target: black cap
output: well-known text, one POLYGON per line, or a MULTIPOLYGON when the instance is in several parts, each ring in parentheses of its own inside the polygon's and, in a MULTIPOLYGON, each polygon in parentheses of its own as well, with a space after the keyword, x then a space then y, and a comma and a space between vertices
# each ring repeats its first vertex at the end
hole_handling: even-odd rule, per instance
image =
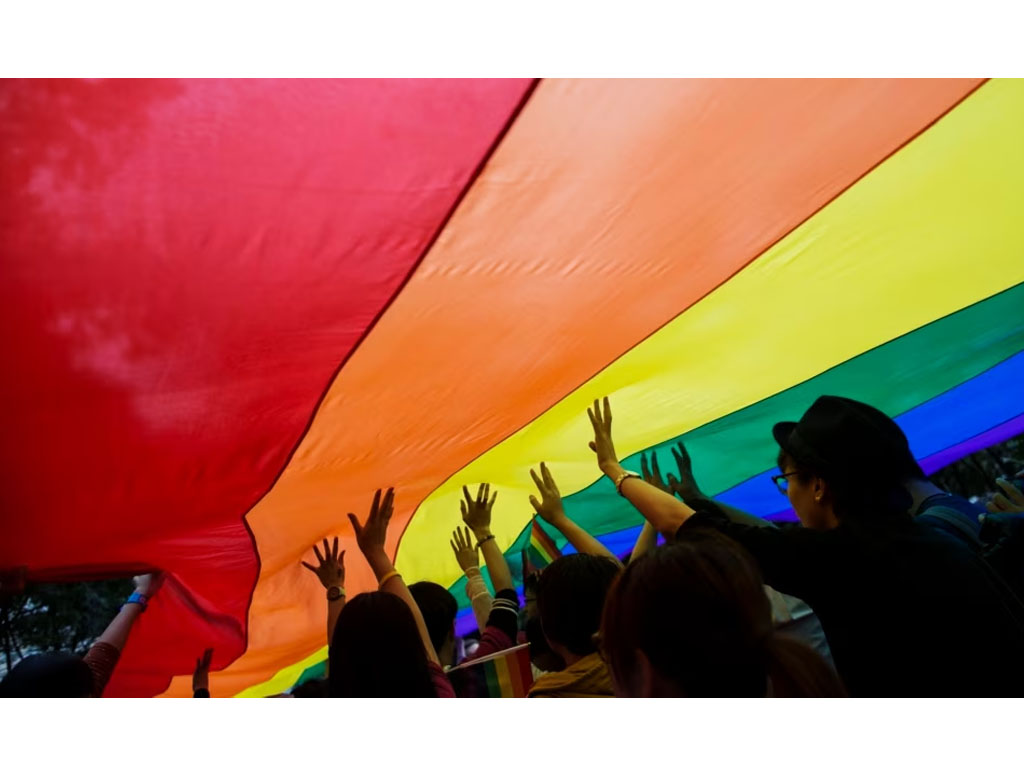
POLYGON ((798 422, 779 422, 772 429, 776 441, 793 459, 809 468, 839 477, 863 476, 864 482, 882 482, 905 479, 920 472, 905 435, 893 420, 874 407, 848 398, 826 395, 817 399, 798 422))

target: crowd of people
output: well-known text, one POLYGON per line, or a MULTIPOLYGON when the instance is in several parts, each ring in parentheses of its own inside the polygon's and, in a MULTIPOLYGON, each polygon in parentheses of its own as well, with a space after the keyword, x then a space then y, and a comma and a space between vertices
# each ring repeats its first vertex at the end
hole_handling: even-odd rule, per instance
MULTIPOLYGON (((567 515, 555 479, 545 463, 530 472, 538 494, 529 498, 535 513, 576 549, 536 572, 523 573, 524 605, 490 525, 497 496, 486 483, 462 490, 461 526, 452 533, 451 549, 466 578, 466 593, 478 626, 478 641, 469 649, 456 634, 457 600, 444 586, 427 581, 407 585, 384 548, 394 505, 394 488, 376 491, 366 519, 348 515, 360 553, 373 571, 378 588, 346 599, 344 554, 336 537, 313 546, 316 563, 301 563, 318 577, 327 601, 328 674, 294 688, 295 697, 455 697, 451 671, 527 643, 533 674, 529 697, 694 696, 1021 696, 1024 690, 1024 492, 1005 479, 987 510, 928 482, 897 423, 866 403, 823 395, 796 421, 774 425, 779 473, 771 478, 795 510, 800 524, 773 524, 717 501, 701 492, 684 445, 672 449, 677 474, 662 475, 656 455, 642 457, 640 475, 622 468, 612 438, 612 412, 607 398, 588 409, 598 469, 646 521, 634 547, 622 561, 567 515), (481 571, 481 554, 490 579, 490 589, 481 571)), ((140 576, 136 592, 83 659, 64 654, 39 654, 20 662, 0 684, 2 695, 100 695, 134 622, 160 585, 159 577, 140 576)), ((194 695, 209 696, 209 649, 195 662, 194 695)))

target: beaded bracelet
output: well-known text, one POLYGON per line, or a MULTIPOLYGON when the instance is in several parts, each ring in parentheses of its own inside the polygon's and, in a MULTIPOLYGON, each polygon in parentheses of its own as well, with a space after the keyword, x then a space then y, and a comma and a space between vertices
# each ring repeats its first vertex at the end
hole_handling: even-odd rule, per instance
POLYGON ((478 541, 475 546, 478 550, 484 542, 485 543, 490 540, 495 539, 495 535, 491 534, 478 541))

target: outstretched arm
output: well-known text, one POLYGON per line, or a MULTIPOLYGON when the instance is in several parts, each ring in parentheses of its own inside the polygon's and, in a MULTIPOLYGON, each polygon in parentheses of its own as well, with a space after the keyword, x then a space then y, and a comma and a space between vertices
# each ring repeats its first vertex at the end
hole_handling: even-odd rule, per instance
POLYGON ((608 397, 603 399, 603 411, 599 402, 595 400, 592 409, 588 409, 588 415, 594 430, 594 439, 589 445, 596 454, 600 470, 618 486, 620 494, 629 500, 655 529, 667 537, 674 536, 680 525, 694 514, 694 510, 672 495, 626 472, 618 461, 611 435, 612 416, 608 397))
POLYGON ((163 573, 152 573, 134 577, 135 590, 108 626, 88 651, 83 659, 93 674, 93 695, 99 697, 110 678, 117 663, 135 622, 145 610, 150 599, 155 595, 162 585, 165 577, 163 573))
POLYGON ((354 514, 348 513, 360 549, 377 578, 380 590, 394 594, 402 599, 408 606, 412 613, 428 658, 432 662, 440 664, 421 612, 413 597, 401 576, 395 569, 384 548, 387 530, 393 511, 394 488, 389 488, 382 499, 380 488, 376 491, 370 513, 365 523, 361 526, 354 514))
POLYGON ((621 567, 621 562, 602 544, 594 537, 569 518, 565 512, 561 496, 553 478, 545 463, 540 463, 541 476, 531 469, 531 476, 541 495, 540 499, 530 495, 530 503, 541 518, 562 533, 578 552, 606 557, 612 560, 621 567))
POLYGON ((327 618, 327 645, 331 644, 335 627, 338 619, 346 601, 346 594, 344 588, 345 574, 344 561, 345 551, 338 552, 339 544, 338 536, 333 538, 333 546, 329 546, 326 538, 323 539, 324 555, 321 555, 319 550, 314 543, 314 552, 318 561, 318 565, 314 566, 303 561, 301 565, 316 574, 326 591, 328 609, 327 618))
POLYGON ((466 486, 463 487, 464 500, 460 502, 463 520, 473 533, 476 539, 478 547, 483 554, 496 595, 503 590, 514 588, 511 572, 491 530, 491 512, 498 493, 491 495, 489 491, 489 484, 485 483, 479 486, 475 501, 466 486))
POLYGON ((458 563, 466 577, 466 594, 470 600, 475 619, 478 627, 481 632, 485 630, 492 606, 492 597, 482 576, 479 565, 479 554, 473 544, 473 538, 468 527, 464 529, 456 528, 450 543, 458 563))
POLYGON ((678 441, 676 445, 671 451, 677 465, 678 477, 668 473, 667 487, 662 489, 675 494, 690 506, 699 501, 711 502, 725 514, 727 518, 734 522, 757 527, 774 527, 773 523, 748 513, 710 497, 701 491, 692 471, 692 461, 682 441, 678 441))
POLYGON ((646 519, 629 558, 631 563, 636 558, 654 550, 657 545, 657 539, 658 533, 651 523, 646 519))
POLYGON ((96 643, 106 643, 115 647, 119 652, 123 650, 133 626, 135 622, 145 609, 149 600, 155 595, 162 585, 165 577, 163 573, 151 573, 134 577, 135 589, 133 594, 97 640, 96 643))

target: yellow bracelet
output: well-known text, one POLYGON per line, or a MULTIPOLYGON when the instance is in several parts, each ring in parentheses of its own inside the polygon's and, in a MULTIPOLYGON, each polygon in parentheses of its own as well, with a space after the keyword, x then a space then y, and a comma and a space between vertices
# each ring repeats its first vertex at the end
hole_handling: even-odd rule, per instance
POLYGON ((389 580, 394 577, 401 577, 400 573, 396 570, 392 570, 380 579, 378 585, 378 589, 382 589, 385 584, 389 580))

